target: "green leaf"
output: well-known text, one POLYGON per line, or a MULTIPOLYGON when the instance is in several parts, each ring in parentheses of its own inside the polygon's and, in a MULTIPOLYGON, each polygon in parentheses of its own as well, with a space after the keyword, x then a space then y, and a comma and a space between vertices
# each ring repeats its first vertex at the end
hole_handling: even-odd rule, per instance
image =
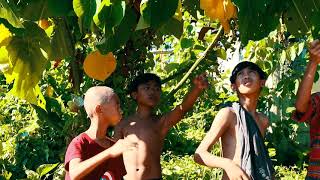
POLYGON ((41 177, 47 174, 54 169, 60 164, 58 163, 54 164, 43 164, 38 167, 36 171, 39 175, 41 177))
POLYGON ((50 58, 50 60, 64 59, 65 58, 73 55, 72 46, 69 34, 68 35, 68 31, 66 28, 65 24, 62 19, 61 21, 60 19, 56 21, 55 20, 55 25, 54 27, 52 36, 51 41, 52 52, 54 52, 50 58))
POLYGON ((276 155, 276 149, 274 148, 268 148, 268 153, 270 157, 275 157, 276 155))
POLYGON ((183 6, 193 17, 197 19, 197 12, 200 12, 201 15, 205 14, 204 13, 204 12, 200 7, 200 5, 199 0, 184 0, 183 2, 183 6))
POLYGON ((14 36, 11 40, 7 46, 2 46, 0 50, 0 60, 1 64, 7 67, 2 69, 2 70, 6 78, 7 83, 14 81, 13 87, 9 93, 22 99, 24 99, 31 103, 36 104, 45 109, 45 101, 41 93, 38 83, 41 78, 47 62, 48 57, 50 56, 51 50, 49 39, 46 35, 44 31, 35 23, 26 21, 23 25, 24 25, 25 29, 23 36, 14 36))
POLYGON ((164 68, 165 70, 168 74, 175 70, 177 70, 179 67, 179 63, 173 63, 175 62, 167 64, 166 64, 164 68))
POLYGON ((27 176, 27 179, 31 180, 35 180, 40 179, 40 178, 39 174, 34 171, 26 169, 25 172, 27 176))
MULTIPOLYGON (((289 32, 294 35, 294 36, 299 37, 305 36, 308 31, 311 30, 313 21, 312 20, 313 17, 316 13, 320 7, 320 1, 310 0, 300 1, 302 0, 291 0, 290 3, 289 7, 288 12, 284 14, 285 23, 289 32)), ((319 19, 318 19, 314 21, 314 23, 319 24, 319 19)))
POLYGON ((16 28, 23 28, 23 26, 22 24, 10 7, 6 1, 7 0, 0 0, 0 19, 2 18, 6 20, 9 24, 16 28))
POLYGON ((183 48, 183 49, 192 47, 194 43, 194 40, 193 39, 183 38, 182 38, 180 42, 181 48, 183 48))
POLYGON ((132 10, 131 8, 126 10, 125 15, 119 26, 115 27, 113 31, 109 33, 105 33, 105 36, 103 40, 97 44, 97 47, 102 54, 106 54, 109 52, 114 51, 118 49, 128 41, 135 28, 137 20, 137 16, 133 9, 132 10))
POLYGON ((286 113, 292 113, 295 109, 295 107, 287 107, 286 109, 286 113))
POLYGON ((315 12, 311 20, 312 22, 312 35, 314 39, 320 39, 320 20, 319 22, 320 18, 320 12, 319 10, 316 14, 315 12))
POLYGON ((114 26, 118 26, 121 22, 124 17, 125 13, 125 1, 119 0, 114 1, 116 2, 112 2, 109 0, 103 0, 99 7, 97 8, 99 8, 95 15, 93 19, 95 23, 98 27, 102 29, 107 28, 109 32, 114 26))
POLYGON ((137 30, 145 29, 150 27, 150 25, 144 20, 143 16, 140 16, 136 29, 137 30))
POLYGON ((233 1, 239 9, 238 16, 238 21, 241 41, 243 44, 247 44, 249 40, 259 40, 267 36, 270 32, 276 28, 279 23, 279 19, 282 11, 286 5, 286 1, 262 0, 258 1, 254 0, 235 0, 233 1))
POLYGON ((163 24, 159 30, 160 33, 164 35, 172 35, 179 39, 182 35, 183 31, 183 21, 180 21, 175 18, 170 18, 164 25, 163 24))
POLYGON ((170 19, 175 13, 178 6, 178 4, 179 0, 142 0, 141 4, 140 5, 140 11, 143 18, 146 23, 150 24, 150 26, 154 28, 158 28, 159 27, 170 19))
POLYGON ((80 29, 81 32, 83 33, 87 31, 90 27, 92 22, 92 19, 95 13, 96 13, 96 9, 97 5, 95 0, 73 0, 73 8, 75 12, 78 17, 78 21, 80 29))
POLYGON ((220 48, 216 51, 218 57, 219 57, 224 60, 228 59, 227 58, 227 54, 225 50, 226 49, 220 48))
POLYGON ((25 19, 35 21, 42 19, 44 19, 50 17, 59 17, 68 15, 73 10, 72 5, 72 1, 70 0, 35 0, 29 1, 31 0, 27 0, 23 1, 19 1, 18 5, 17 6, 17 15, 25 19))

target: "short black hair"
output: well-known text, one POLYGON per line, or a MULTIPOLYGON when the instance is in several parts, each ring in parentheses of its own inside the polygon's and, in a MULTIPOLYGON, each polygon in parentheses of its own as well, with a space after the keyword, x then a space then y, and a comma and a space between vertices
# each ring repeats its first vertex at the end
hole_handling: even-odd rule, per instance
POLYGON ((144 73, 139 75, 129 84, 128 90, 128 94, 131 94, 132 92, 136 92, 138 88, 139 85, 147 83, 151 81, 155 81, 160 88, 162 83, 160 77, 155 74, 151 73, 144 73))
POLYGON ((260 79, 265 80, 267 79, 267 74, 256 64, 252 62, 247 61, 243 61, 236 65, 231 74, 230 81, 233 85, 234 84, 238 73, 242 70, 246 68, 248 68, 255 71, 259 74, 260 78, 260 79))

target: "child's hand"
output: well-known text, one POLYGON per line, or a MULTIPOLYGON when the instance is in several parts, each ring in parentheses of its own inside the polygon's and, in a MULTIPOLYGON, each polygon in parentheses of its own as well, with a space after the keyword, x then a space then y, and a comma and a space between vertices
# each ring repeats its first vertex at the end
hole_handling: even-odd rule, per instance
POLYGON ((132 142, 127 139, 119 139, 115 144, 108 149, 112 157, 116 157, 121 155, 122 153, 126 151, 133 150, 137 149, 137 143, 132 142))
POLYGON ((320 64, 320 41, 318 40, 316 40, 312 42, 311 41, 309 50, 310 56, 310 61, 314 62, 318 64, 320 64))
POLYGON ((206 75, 206 73, 204 73, 196 77, 193 81, 193 83, 195 86, 196 87, 200 89, 204 89, 208 88, 208 81, 206 75))
POLYGON ((237 179, 246 180, 250 180, 250 179, 247 174, 246 174, 244 170, 240 169, 242 168, 237 165, 238 164, 233 163, 226 169, 225 170, 230 180, 239 180, 237 179))

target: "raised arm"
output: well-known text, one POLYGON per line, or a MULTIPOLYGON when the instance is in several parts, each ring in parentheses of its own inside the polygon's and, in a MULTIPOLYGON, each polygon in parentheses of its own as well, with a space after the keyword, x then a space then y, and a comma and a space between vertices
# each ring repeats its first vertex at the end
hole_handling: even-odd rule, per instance
POLYGON ((227 130, 230 126, 232 122, 236 117, 230 108, 225 108, 220 110, 214 120, 210 129, 200 144, 196 151, 194 156, 194 160, 198 163, 210 167, 215 167, 224 169, 230 179, 242 179, 247 180, 249 179, 245 172, 237 165, 230 159, 222 157, 216 156, 210 153, 212 147, 227 130))
POLYGON ((309 105, 311 94, 312 87, 314 80, 314 79, 318 64, 320 63, 320 41, 318 40, 314 40, 310 45, 309 53, 310 55, 310 61, 309 61, 302 81, 298 89, 296 102, 295 105, 297 111, 303 113, 307 111, 309 105))
POLYGON ((164 115, 161 119, 163 127, 163 133, 166 134, 170 128, 174 126, 176 124, 182 119, 186 112, 187 112, 191 109, 195 102, 202 92, 202 91, 208 87, 208 84, 207 79, 205 74, 201 74, 194 79, 193 82, 194 85, 192 89, 186 96, 181 104, 177 106, 174 110, 164 115))

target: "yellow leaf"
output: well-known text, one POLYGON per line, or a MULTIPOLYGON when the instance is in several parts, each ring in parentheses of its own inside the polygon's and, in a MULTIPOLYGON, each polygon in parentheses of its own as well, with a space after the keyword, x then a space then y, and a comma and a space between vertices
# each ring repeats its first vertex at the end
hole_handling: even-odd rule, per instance
POLYGON ((5 41, 5 40, 10 38, 12 35, 10 31, 2 24, 0 24, 0 35, 1 33, 0 40, 0 46, 4 46, 3 45, 8 43, 5 41))

